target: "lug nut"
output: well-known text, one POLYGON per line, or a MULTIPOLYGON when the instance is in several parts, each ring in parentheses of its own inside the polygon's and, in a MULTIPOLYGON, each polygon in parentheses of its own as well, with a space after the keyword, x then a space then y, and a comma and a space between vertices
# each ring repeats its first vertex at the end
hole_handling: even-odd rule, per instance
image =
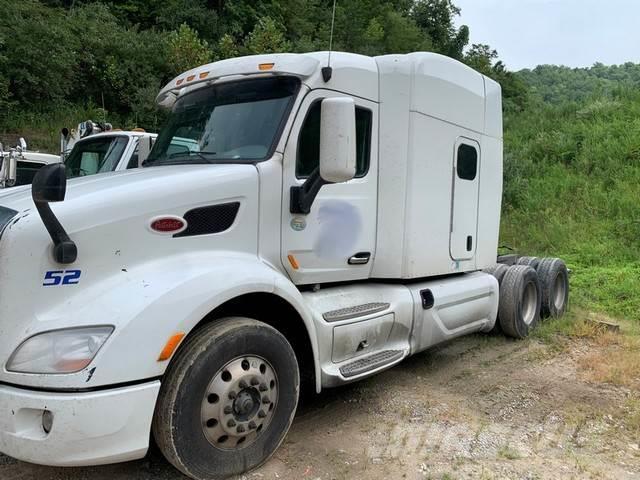
POLYGON ((268 388, 266 384, 267 383, 261 383, 259 387, 259 391, 263 392, 268 390, 268 388))
POLYGON ((230 391, 228 395, 229 399, 230 399, 232 400, 236 398, 236 392, 232 390, 233 391, 230 391))
POLYGON ((265 412, 261 410, 258 413, 258 417, 261 418, 265 418, 266 416, 266 412, 265 412))
POLYGON ((265 397, 262 398, 262 403, 265 404, 269 404, 271 403, 269 398, 265 396, 265 397))
POLYGON ((259 380, 255 377, 251 379, 251 385, 254 386, 258 385, 259 384, 259 380))
POLYGON ((228 427, 231 428, 236 426, 236 422, 232 419, 228 421, 227 424, 228 427))
POLYGON ((229 414, 233 413, 233 410, 232 406, 228 405, 226 406, 225 406, 223 411, 225 414, 229 414))
POLYGON ((246 387, 248 386, 245 380, 241 380, 239 383, 239 387, 242 389, 248 388, 246 387))
POLYGON ((244 433, 245 431, 245 427, 243 425, 239 425, 237 428, 237 432, 240 433, 244 433))
POLYGON ((250 421, 248 425, 248 428, 252 430, 257 428, 257 426, 255 422, 254 421, 250 421))

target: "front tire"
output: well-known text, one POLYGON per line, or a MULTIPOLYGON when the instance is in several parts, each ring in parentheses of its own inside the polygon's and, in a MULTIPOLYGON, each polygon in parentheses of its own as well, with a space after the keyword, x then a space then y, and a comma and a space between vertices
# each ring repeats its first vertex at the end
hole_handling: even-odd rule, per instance
POLYGON ((299 396, 299 370, 293 349, 284 336, 267 324, 249 318, 233 317, 219 320, 202 328, 187 339, 168 368, 163 380, 152 427, 157 444, 168 461, 185 474, 197 480, 216 480, 239 474, 257 467, 269 459, 283 440, 293 420, 299 396))

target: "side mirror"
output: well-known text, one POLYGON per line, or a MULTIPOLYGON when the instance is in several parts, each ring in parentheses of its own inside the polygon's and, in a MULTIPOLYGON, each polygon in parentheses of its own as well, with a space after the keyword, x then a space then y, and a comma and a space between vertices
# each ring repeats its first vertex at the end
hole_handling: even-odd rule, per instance
POLYGON ((11 187, 15 185, 17 176, 17 153, 15 148, 11 148, 6 155, 3 150, 1 143, 0 145, 0 160, 1 164, 0 171, 0 188, 11 187))
POLYGON ((8 162, 7 175, 5 179, 5 185, 10 187, 15 185, 17 178, 17 158, 15 152, 13 149, 8 158, 8 162))
POLYGON ((323 180, 333 183, 342 183, 350 180, 355 176, 356 168, 356 137, 355 104, 353 98, 343 97, 324 99, 321 105, 320 150, 319 160, 320 168, 320 175, 323 180))
POLYGON ((19 146, 22 151, 28 150, 27 149, 27 144, 24 138, 22 137, 20 137, 19 142, 19 146))
POLYGON ((67 233, 49 206, 49 202, 59 202, 64 200, 66 192, 66 176, 64 164, 57 163, 46 165, 41 167, 33 178, 32 187, 32 196, 37 210, 53 242, 53 256, 56 261, 61 264, 69 264, 75 262, 78 254, 76 245, 69 237, 67 233))
POLYGON ((348 97, 341 97, 337 98, 329 98, 322 101, 321 107, 319 165, 301 186, 292 186, 290 192, 290 214, 308 214, 315 199, 322 186, 331 183, 339 183, 346 182, 354 178, 356 171, 356 136, 355 103, 353 99, 348 97))
POLYGON ((66 177, 65 166, 59 163, 42 166, 34 177, 32 183, 32 196, 35 203, 42 202, 46 203, 51 202, 59 202, 64 200, 66 192, 66 177))

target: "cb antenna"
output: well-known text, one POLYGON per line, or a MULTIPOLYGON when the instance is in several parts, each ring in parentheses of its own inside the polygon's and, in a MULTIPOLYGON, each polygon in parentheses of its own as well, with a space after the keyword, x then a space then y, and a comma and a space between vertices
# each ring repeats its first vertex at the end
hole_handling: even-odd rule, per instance
POLYGON ((327 65, 321 69, 322 76, 325 83, 331 79, 332 75, 332 68, 330 64, 331 63, 332 43, 334 30, 335 18, 336 4, 337 0, 334 0, 333 5, 332 14, 332 18, 330 34, 329 50, 328 55, 328 60, 327 65))

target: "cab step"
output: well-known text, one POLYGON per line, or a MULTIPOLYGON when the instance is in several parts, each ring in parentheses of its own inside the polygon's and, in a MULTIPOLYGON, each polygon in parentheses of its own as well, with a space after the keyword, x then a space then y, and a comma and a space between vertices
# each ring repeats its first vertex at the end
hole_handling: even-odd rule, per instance
POLYGON ((404 353, 402 350, 384 350, 375 353, 363 358, 359 358, 356 360, 340 367, 340 372, 344 378, 352 377, 374 370, 386 365, 391 364, 403 357, 404 353))
POLYGON ((369 315, 383 311, 390 307, 390 303, 375 302, 353 306, 327 312, 326 311, 323 315, 324 320, 328 322, 335 322, 369 315))

